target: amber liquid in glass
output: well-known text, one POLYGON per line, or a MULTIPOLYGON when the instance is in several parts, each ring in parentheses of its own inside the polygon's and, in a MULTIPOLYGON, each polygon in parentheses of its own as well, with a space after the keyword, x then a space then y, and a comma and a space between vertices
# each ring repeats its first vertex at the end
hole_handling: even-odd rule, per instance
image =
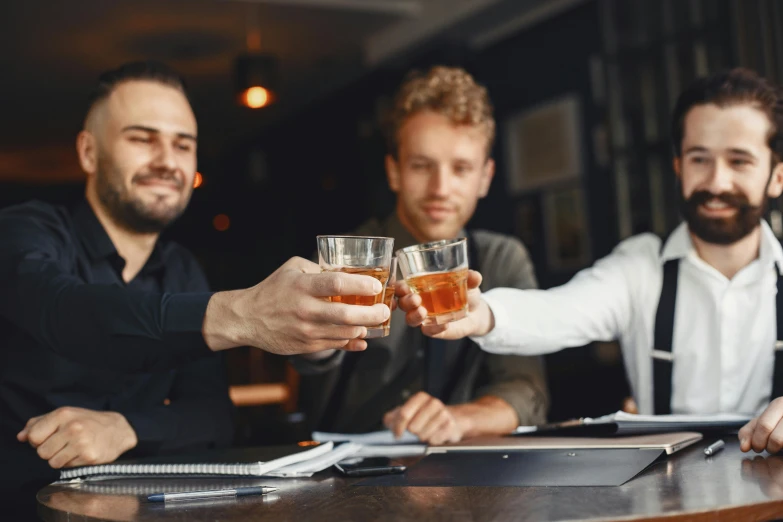
POLYGON ((468 268, 449 272, 428 274, 407 278, 407 283, 413 291, 421 295, 422 305, 428 310, 428 315, 423 324, 444 324, 467 316, 467 284, 468 268))
MULTIPOLYGON (((339 272, 362 275, 367 275, 377 279, 385 286, 389 278, 389 268, 375 267, 341 267, 323 271, 335 272, 339 272)), ((385 301, 385 291, 373 296, 331 296, 329 301, 355 305, 371 306, 385 301)), ((367 328, 367 338, 382 337, 388 335, 388 319, 384 325, 379 325, 367 328)))
MULTIPOLYGON (((394 293, 395 288, 393 283, 387 283, 384 294, 383 303, 387 305, 391 311, 391 304, 394 293)), ((383 330, 384 332, 383 336, 389 335, 390 327, 391 313, 390 316, 382 325, 383 330)))

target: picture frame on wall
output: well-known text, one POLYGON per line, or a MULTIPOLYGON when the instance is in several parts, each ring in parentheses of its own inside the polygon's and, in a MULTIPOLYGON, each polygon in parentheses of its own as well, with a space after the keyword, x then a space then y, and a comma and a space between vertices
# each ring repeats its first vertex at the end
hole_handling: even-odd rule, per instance
POLYGON ((583 174, 582 133, 581 110, 579 97, 574 93, 526 109, 509 118, 505 125, 505 129, 508 172, 507 180, 509 192, 516 195, 551 185, 579 179, 583 174))
POLYGON ((592 262, 590 234, 586 208, 585 193, 581 186, 571 187, 547 191, 543 198, 544 227, 547 249, 547 261, 551 269, 558 271, 574 271, 587 266, 592 262))

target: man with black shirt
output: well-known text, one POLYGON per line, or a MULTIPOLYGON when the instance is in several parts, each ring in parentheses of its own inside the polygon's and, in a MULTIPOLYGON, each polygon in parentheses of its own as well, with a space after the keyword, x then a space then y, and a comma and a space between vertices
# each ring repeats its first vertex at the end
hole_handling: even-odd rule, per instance
POLYGON ((325 349, 364 349, 365 326, 381 323, 390 313, 385 306, 365 307, 328 303, 322 296, 346 294, 374 295, 381 289, 374 278, 344 274, 321 274, 317 265, 295 257, 254 288, 212 294, 194 257, 182 247, 159 239, 160 232, 184 211, 191 196, 196 168, 197 125, 181 78, 160 63, 133 63, 102 75, 90 103, 84 126, 77 140, 78 158, 87 176, 86 200, 70 210, 34 201, 0 211, 0 455, 3 497, 20 485, 37 486, 57 477, 59 468, 110 462, 125 454, 140 456, 205 449, 229 444, 233 435, 231 406, 218 350, 247 345, 282 354, 307 353, 325 349))

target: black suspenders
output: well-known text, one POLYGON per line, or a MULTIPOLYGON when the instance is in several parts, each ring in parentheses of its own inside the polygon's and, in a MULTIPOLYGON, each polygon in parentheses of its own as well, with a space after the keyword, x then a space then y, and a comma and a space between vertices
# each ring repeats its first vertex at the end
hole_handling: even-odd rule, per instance
POLYGON ((773 381, 772 392, 770 400, 783 396, 783 355, 780 350, 783 350, 783 276, 776 265, 775 269, 777 277, 776 312, 777 330, 774 357, 773 381))
POLYGON ((654 414, 671 414, 670 402, 671 398, 673 359, 672 350, 676 298, 679 268, 679 259, 673 259, 665 262, 663 269, 663 283, 655 320, 653 350, 653 380, 654 414))
MULTIPOLYGON (((663 268, 663 283, 655 320, 653 348, 652 354, 653 362, 653 383, 654 413, 658 415, 671 413, 672 376, 674 358, 672 352, 675 307, 680 259, 673 259, 665 262, 663 268)), ((777 330, 774 357, 773 384, 770 400, 783 396, 783 356, 781 352, 783 348, 783 277, 779 272, 776 264, 775 271, 777 278, 776 315, 777 330)))

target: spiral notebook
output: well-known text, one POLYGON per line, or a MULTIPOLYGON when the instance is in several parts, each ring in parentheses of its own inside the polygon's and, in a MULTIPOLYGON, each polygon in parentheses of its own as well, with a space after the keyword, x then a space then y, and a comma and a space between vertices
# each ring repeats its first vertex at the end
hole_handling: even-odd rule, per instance
POLYGON ((205 476, 239 476, 252 477, 265 476, 288 477, 305 477, 329 467, 335 463, 353 455, 361 449, 360 445, 351 443, 339 445, 335 448, 333 442, 326 442, 310 449, 265 462, 237 463, 171 463, 149 464, 120 463, 73 468, 61 471, 60 480, 85 479, 95 480, 136 477, 141 476, 180 476, 184 475, 205 476))

